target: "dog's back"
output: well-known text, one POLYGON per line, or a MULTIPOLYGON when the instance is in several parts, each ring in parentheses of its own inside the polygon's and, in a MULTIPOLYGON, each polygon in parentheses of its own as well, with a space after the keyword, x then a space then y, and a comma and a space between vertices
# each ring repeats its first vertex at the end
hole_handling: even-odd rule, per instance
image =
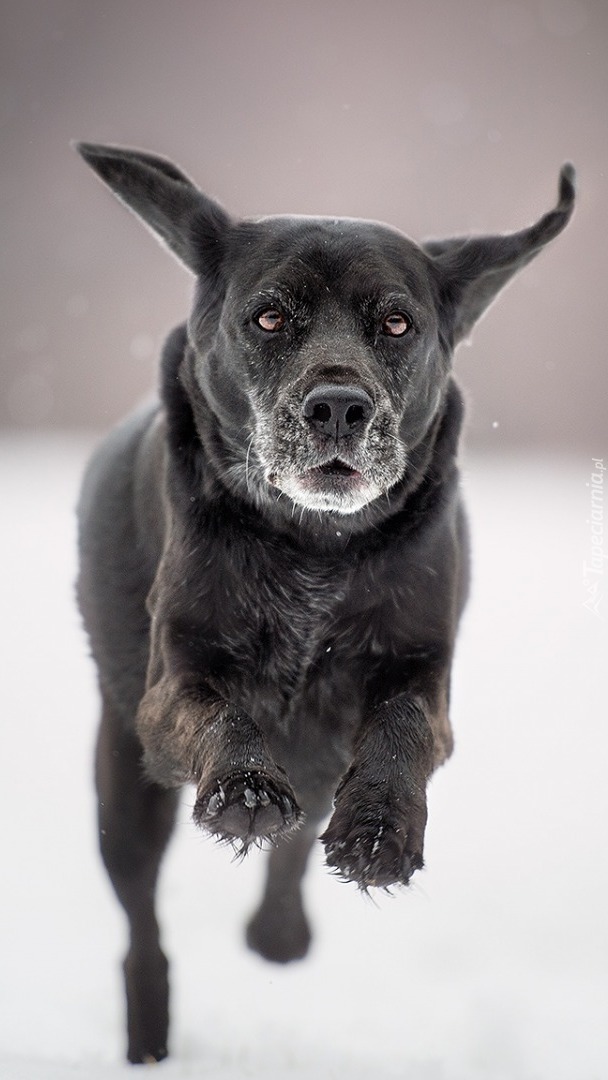
POLYGON ((103 692, 109 696, 127 724, 133 725, 138 704, 144 692, 149 652, 149 615, 146 602, 157 568, 163 541, 163 519, 160 505, 161 489, 157 481, 164 454, 159 408, 156 404, 136 413, 111 432, 94 453, 85 474, 78 507, 80 570, 77 588, 79 603, 88 633, 103 692))

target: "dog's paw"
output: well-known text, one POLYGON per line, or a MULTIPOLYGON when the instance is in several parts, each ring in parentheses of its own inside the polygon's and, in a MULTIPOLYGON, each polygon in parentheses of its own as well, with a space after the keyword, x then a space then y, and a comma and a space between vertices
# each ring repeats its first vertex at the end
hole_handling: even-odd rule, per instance
POLYGON ((279 900, 265 898, 260 908, 250 920, 246 928, 246 940, 249 947, 268 961, 284 964, 304 957, 308 951, 311 939, 311 931, 299 897, 286 900, 282 896, 279 900))
POLYGON ((221 840, 231 843, 239 854, 245 854, 251 844, 265 841, 274 841, 295 829, 301 822, 302 816, 292 791, 287 783, 263 771, 243 770, 217 780, 205 791, 199 790, 193 813, 194 822, 221 840))
POLYGON ((359 810, 349 811, 347 806, 339 803, 321 840, 325 846, 327 864, 345 880, 355 882, 362 890, 374 886, 384 888, 399 884, 408 885, 414 871, 423 867, 423 841, 427 810, 424 806, 408 805, 408 812, 403 815, 403 807, 398 817, 387 807, 364 806, 359 810))

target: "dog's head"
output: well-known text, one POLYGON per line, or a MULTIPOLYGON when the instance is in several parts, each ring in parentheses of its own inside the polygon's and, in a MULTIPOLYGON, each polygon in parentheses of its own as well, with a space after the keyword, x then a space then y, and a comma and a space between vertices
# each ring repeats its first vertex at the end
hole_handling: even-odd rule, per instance
POLYGON ((192 360, 184 376, 195 415, 202 412, 213 421, 216 445, 221 447, 224 481, 259 501, 283 495, 301 508, 350 516, 381 499, 405 479, 417 448, 436 424, 444 408, 453 350, 511 277, 566 226, 574 205, 574 169, 567 164, 561 171, 557 206, 531 227, 514 234, 433 241, 419 246, 397 231, 379 223, 345 218, 270 217, 252 221, 234 221, 171 163, 143 152, 79 143, 79 152, 113 191, 198 278, 195 302, 188 329, 192 360))

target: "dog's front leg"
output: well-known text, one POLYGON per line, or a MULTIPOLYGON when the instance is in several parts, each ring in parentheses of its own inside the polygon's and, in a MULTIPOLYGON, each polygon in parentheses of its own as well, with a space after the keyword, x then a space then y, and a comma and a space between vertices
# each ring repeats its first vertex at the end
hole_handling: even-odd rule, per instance
POLYGON ((251 843, 276 839, 298 826, 302 816, 287 777, 268 752, 262 733, 250 717, 214 692, 207 684, 173 674, 162 676, 144 695, 138 711, 138 731, 144 750, 144 764, 149 777, 166 788, 191 782, 196 784, 197 794, 193 815, 196 823, 219 838, 234 844, 239 853, 245 853, 251 843))
POLYGON ((430 702, 421 695, 404 692, 377 706, 364 722, 357 738, 352 765, 341 781, 335 797, 334 812, 326 831, 321 838, 325 845, 327 861, 344 879, 356 882, 361 888, 407 884, 413 872, 423 866, 423 842, 427 816, 426 801, 426 783, 439 759, 446 756, 438 745, 448 717, 439 723, 430 702))

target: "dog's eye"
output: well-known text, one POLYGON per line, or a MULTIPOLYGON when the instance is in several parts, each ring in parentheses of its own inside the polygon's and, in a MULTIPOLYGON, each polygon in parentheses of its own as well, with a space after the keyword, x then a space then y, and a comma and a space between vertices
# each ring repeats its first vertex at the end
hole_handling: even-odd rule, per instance
POLYGON ((385 317, 382 323, 382 332, 389 336, 397 337, 402 336, 407 333, 411 326, 411 320, 402 312, 396 311, 389 314, 385 317))
POLYGON ((270 308, 261 312, 255 316, 256 323, 264 330, 268 332, 276 332, 281 330, 285 324, 285 316, 277 309, 270 308))

